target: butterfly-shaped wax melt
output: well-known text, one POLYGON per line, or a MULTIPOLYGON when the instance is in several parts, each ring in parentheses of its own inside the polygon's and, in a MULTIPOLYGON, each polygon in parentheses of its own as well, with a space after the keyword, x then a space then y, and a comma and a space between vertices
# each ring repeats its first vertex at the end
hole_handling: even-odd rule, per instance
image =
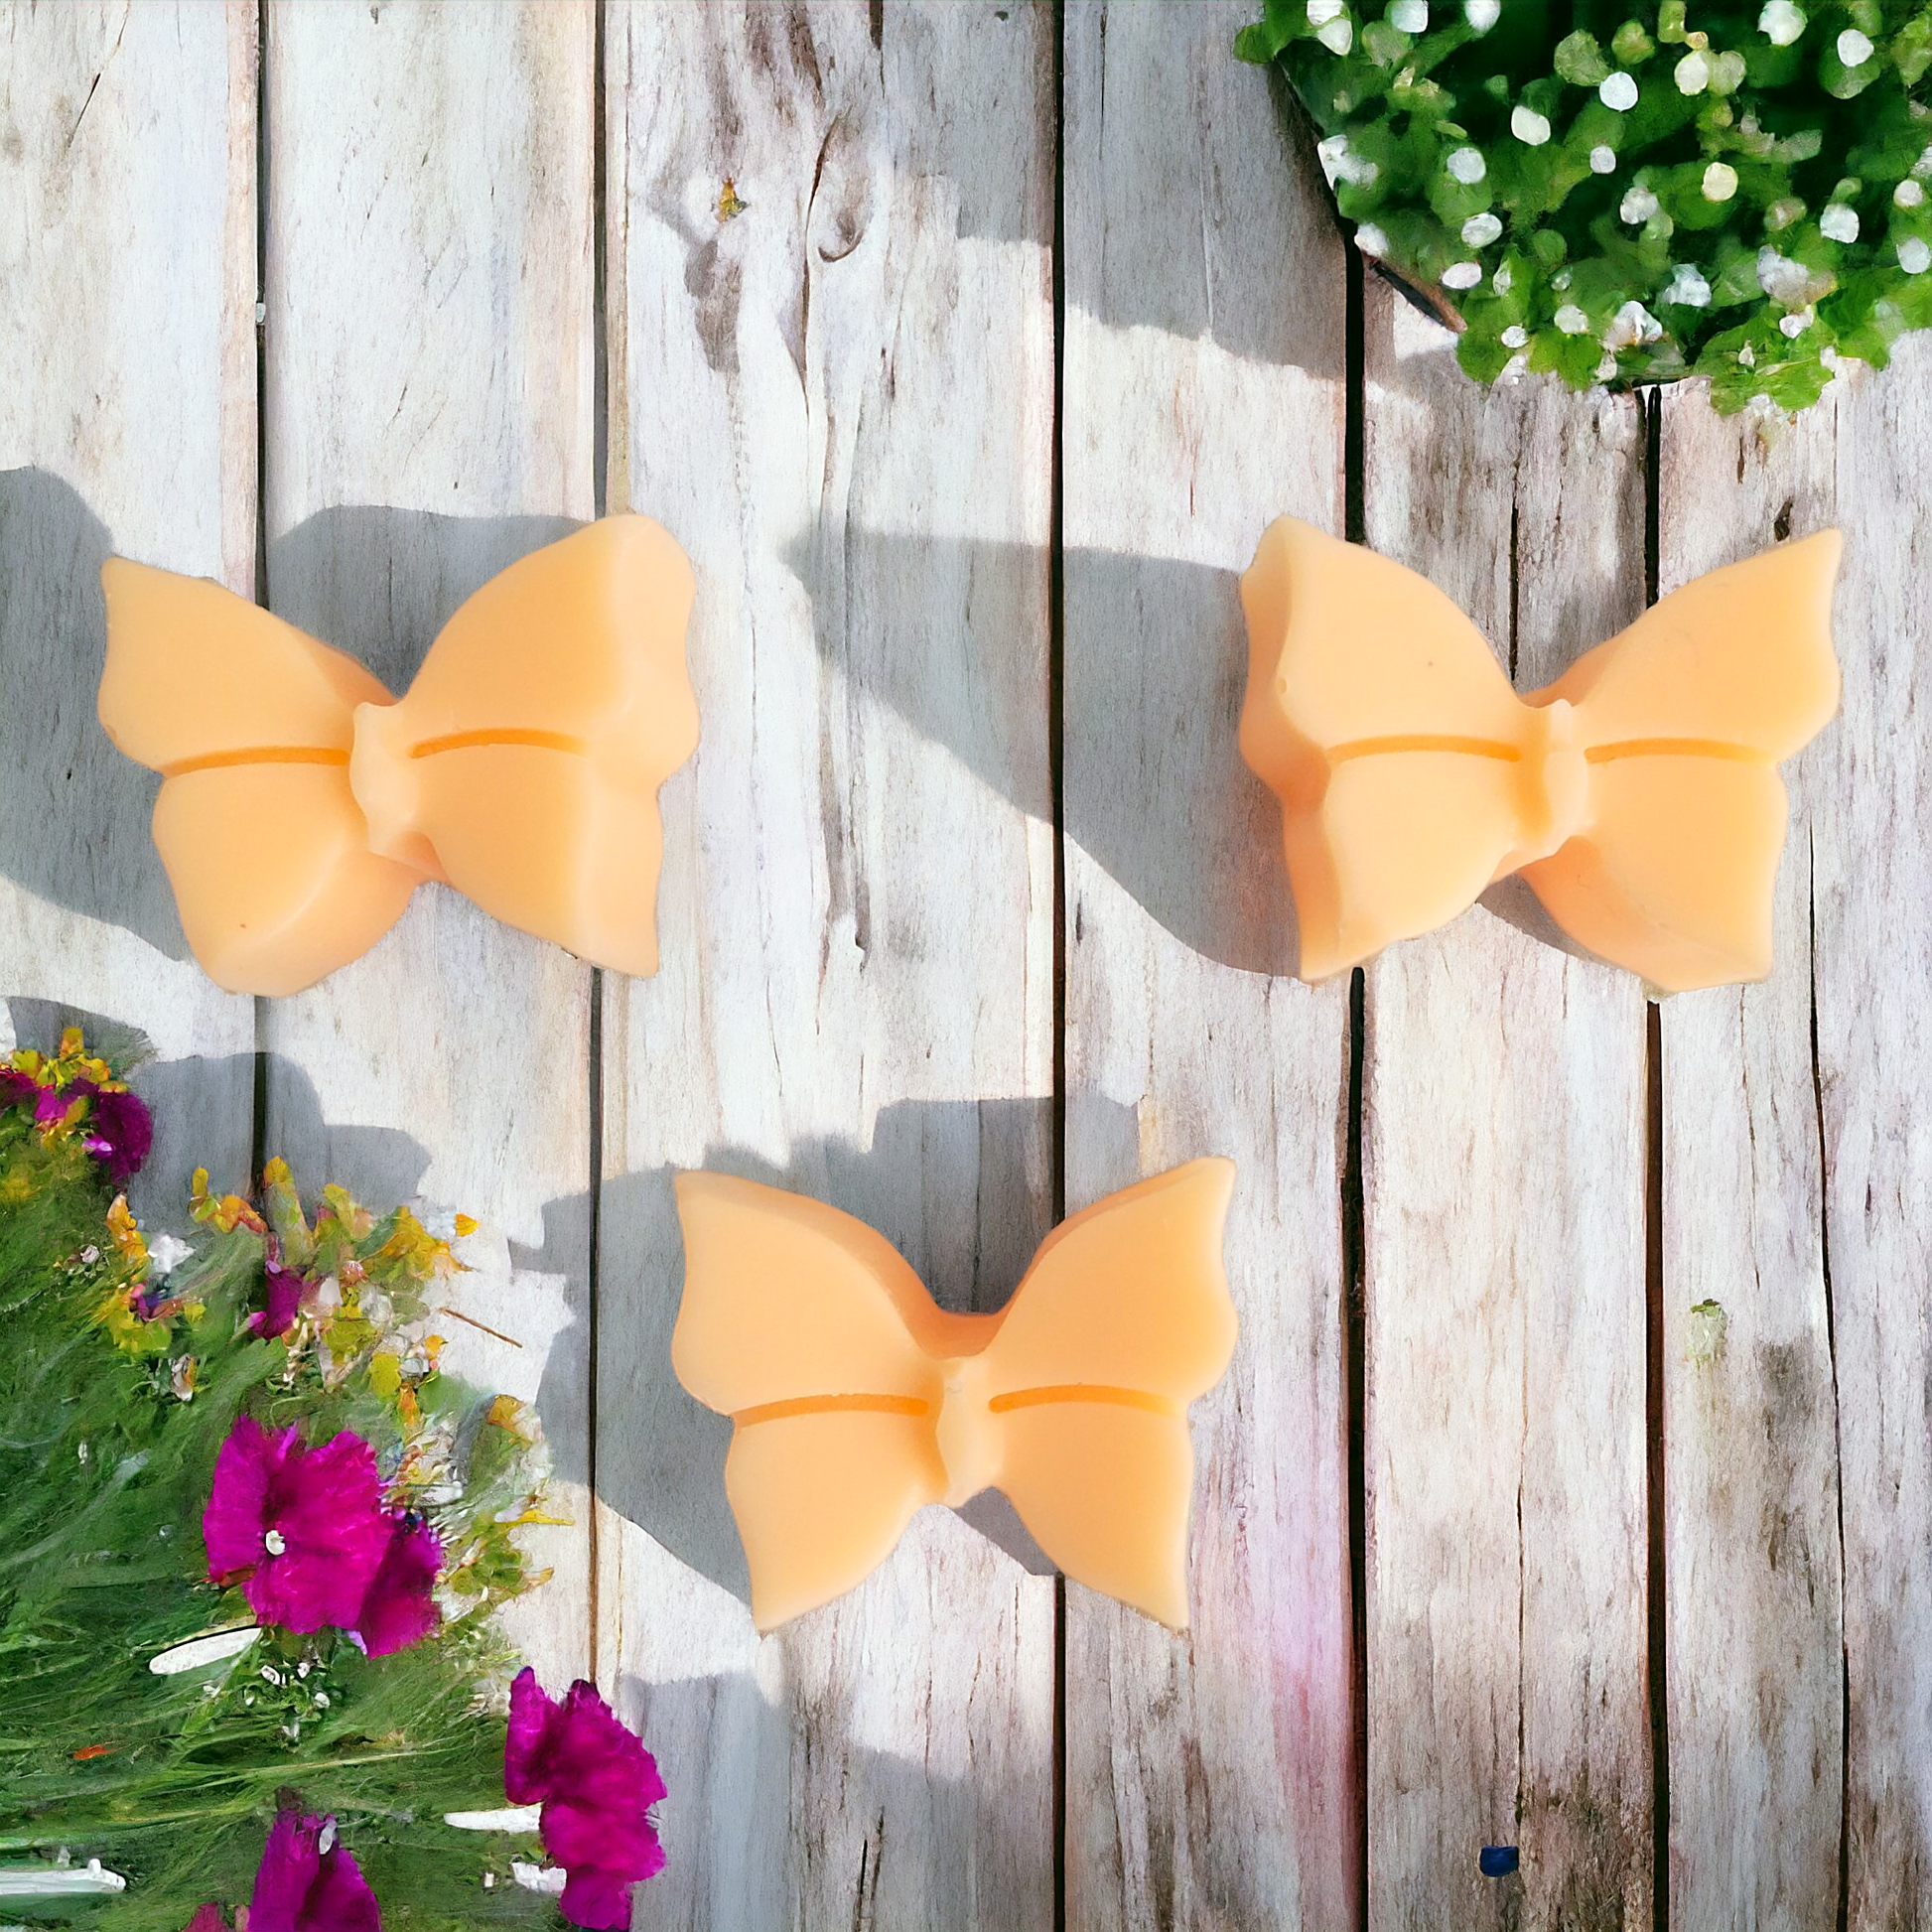
POLYGON ((714 1173, 684 1173, 675 1184, 686 1249, 686 1282, 671 1354, 680 1381, 697 1399, 735 1421, 725 1485, 749 1561, 754 1620, 764 1631, 853 1587, 887 1557, 915 1511, 927 1503, 960 1504, 989 1486, 1004 1491, 1040 1547, 1067 1575, 1178 1628, 1186 1625, 1185 1537, 1193 1467, 1185 1411, 1226 1369, 1237 1330, 1220 1252, 1234 1166, 1205 1158, 1138 1183, 1073 1215, 1047 1238, 1005 1310, 990 1315, 941 1311, 890 1242, 862 1222, 810 1198, 714 1173))
POLYGON ((122 752, 164 774, 153 826, 191 947, 211 978, 230 991, 273 996, 298 991, 363 953, 391 926, 420 882, 441 879, 501 920, 558 942, 591 962, 643 976, 657 969, 654 904, 662 842, 656 789, 695 750, 699 720, 683 657, 693 574, 676 541, 648 517, 611 516, 516 562, 467 600, 436 638, 408 694, 398 702, 361 665, 215 584, 114 558, 104 566, 109 650, 99 696, 100 721, 122 752))
POLYGON ((1587 948, 1671 992, 1765 977, 1772 963, 1772 896, 1789 807, 1776 764, 1802 748, 1835 713, 1840 689, 1829 620, 1841 539, 1831 530, 1705 576, 1670 595, 1545 689, 1519 700, 1480 633, 1440 590, 1397 564, 1286 516, 1270 526, 1241 585, 1252 656, 1239 742, 1249 764, 1282 797, 1286 854, 1301 927, 1303 978, 1318 980, 1459 915, 1492 882, 1520 871, 1556 921, 1587 948))

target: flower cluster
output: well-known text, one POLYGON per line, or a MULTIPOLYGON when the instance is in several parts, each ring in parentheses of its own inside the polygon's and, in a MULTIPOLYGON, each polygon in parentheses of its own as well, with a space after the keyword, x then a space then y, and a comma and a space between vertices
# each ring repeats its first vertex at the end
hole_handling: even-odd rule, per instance
POLYGON ((1244 59, 1279 62, 1320 132, 1317 153, 1359 246, 1461 325, 1460 363, 1482 381, 1521 369, 1555 370, 1573 385, 1622 387, 1706 374, 1719 409, 1732 412, 1760 394, 1786 410, 1814 402, 1843 357, 1883 365, 1898 335, 1932 323, 1932 8, 1919 0, 1576 1, 1567 7, 1498 0, 1265 0, 1265 16, 1236 42, 1244 59))
POLYGON ((651 1756, 586 1684, 553 1707, 508 1650, 492 1610, 536 1584, 515 1537, 546 1514, 534 1416, 516 1399, 471 1388, 443 1369, 441 1334, 462 1266, 447 1239, 401 1208, 379 1218, 333 1186, 307 1215, 285 1165, 272 1163, 252 1199, 194 1182, 186 1237, 145 1234, 116 1187, 136 1147, 124 1081, 70 1035, 55 1057, 17 1054, 0 1069, 0 1304, 10 1342, 0 1360, 0 1527, 21 1559, 0 1569, 0 1624, 35 1668, 9 1680, 9 1770, 0 1795, 0 1832, 29 1862, 0 1863, 9 1897, 123 1892, 112 1913, 160 1931, 222 1932, 246 1910, 250 1932, 378 1932, 384 1912, 425 1932, 557 1919, 606 1930, 629 1923, 631 1886, 662 1864, 648 1809, 663 1793, 651 1756))
POLYGON ((58 1053, 50 1056, 30 1048, 18 1050, 0 1064, 0 1110, 18 1109, 30 1113, 43 1143, 69 1143, 86 1154, 110 1186, 122 1187, 143 1165, 152 1145, 152 1121, 146 1105, 102 1059, 87 1054, 79 1028, 65 1031, 58 1053))

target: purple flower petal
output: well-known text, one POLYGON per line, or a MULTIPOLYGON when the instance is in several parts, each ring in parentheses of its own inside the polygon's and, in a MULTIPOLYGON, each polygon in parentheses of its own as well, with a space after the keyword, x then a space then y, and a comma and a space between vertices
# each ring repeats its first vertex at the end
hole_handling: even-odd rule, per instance
POLYGON ((564 1865, 569 1875, 559 1906, 566 1919, 593 1932, 620 1932, 630 1923, 629 1887, 661 1870, 665 1859, 647 1810, 666 1794, 654 1760, 637 1736, 621 1724, 592 1685, 579 1679, 561 1706, 549 1699, 527 1667, 513 1683, 505 1759, 505 1792, 513 1804, 542 1804, 540 1830, 547 1855, 564 1865))
POLYGON ((294 1428, 270 1434, 246 1416, 238 1419, 219 1451, 203 1525, 211 1578, 224 1583, 245 1575, 247 1596, 259 1619, 307 1634, 329 1624, 350 1629, 390 1540, 391 1520, 380 1508, 380 1483, 369 1444, 345 1431, 316 1449, 303 1447, 294 1428))
POLYGON ((213 1902, 205 1902, 193 1915, 184 1932, 228 1932, 227 1922, 219 1905, 213 1902))
POLYGON ((380 1932, 380 1916, 376 1901, 353 1857, 333 1839, 333 1820, 282 1811, 269 1832, 256 1877, 249 1913, 250 1932, 380 1932), (325 1833, 331 1838, 328 1851, 321 1849, 325 1833))
POLYGON ((440 1616, 432 1593, 443 1556, 441 1538, 428 1524, 397 1517, 390 1539, 364 1598, 353 1628, 369 1657, 387 1655, 421 1640, 435 1630, 440 1616))
POLYGON ((266 1308, 249 1314, 247 1325, 254 1334, 265 1339, 278 1338, 285 1333, 295 1318, 306 1284, 303 1277, 273 1261, 265 1263, 266 1308))
POLYGON ((72 1089, 63 1090, 50 1086, 36 1088, 35 1115, 37 1123, 42 1126, 52 1126, 65 1119, 73 1099, 72 1089))
POLYGON ((153 1136, 152 1118, 146 1104, 133 1091, 103 1091, 86 1081, 76 1081, 69 1093, 84 1092, 92 1099, 92 1113, 85 1130, 87 1152, 99 1162, 110 1184, 121 1187, 143 1165, 151 1149, 153 1136))
POLYGON ((11 1066, 0 1066, 0 1110, 17 1106, 37 1107, 40 1090, 37 1082, 30 1076, 11 1066))

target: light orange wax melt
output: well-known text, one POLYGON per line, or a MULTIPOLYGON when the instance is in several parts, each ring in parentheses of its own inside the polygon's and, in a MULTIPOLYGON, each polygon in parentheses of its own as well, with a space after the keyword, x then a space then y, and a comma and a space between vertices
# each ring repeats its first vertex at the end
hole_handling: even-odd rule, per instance
POLYGON ((1709 574, 1672 594, 1547 688, 1519 700, 1480 633, 1441 591, 1400 565, 1286 516, 1270 526, 1241 585, 1252 656, 1239 742, 1247 761, 1282 798, 1287 859, 1302 932, 1302 977, 1317 980, 1457 916, 1493 882, 1519 870, 1557 922, 1585 947, 1671 992, 1765 977, 1772 963, 1772 893, 1788 815, 1777 763, 1796 753, 1836 712, 1840 687, 1829 622, 1841 538, 1832 530, 1709 574))
POLYGON ((686 1247, 686 1283, 671 1355, 680 1381, 699 1400, 735 1420, 725 1483, 749 1562, 754 1621, 764 1631, 851 1588, 885 1559, 921 1505, 962 1502, 990 1486, 1004 1490, 1039 1546, 1067 1575, 1180 1629, 1187 1621, 1184 1564, 1192 1465, 1185 1407, 1220 1378, 1237 1332, 1220 1252, 1233 1164, 1205 1158, 1138 1183, 1073 1215, 1048 1237, 1006 1308, 993 1315, 941 1311, 890 1242, 862 1222, 817 1201, 732 1176, 689 1172, 675 1181, 686 1247))
POLYGON ((434 642, 409 693, 398 702, 360 665, 216 584, 113 558, 103 568, 109 642, 98 715, 120 750, 165 775, 153 823, 190 945, 209 977, 230 991, 268 996, 294 993, 366 951, 398 918, 418 883, 441 879, 503 921, 556 941, 593 963, 643 976, 657 969, 654 905, 662 843, 656 789, 695 750, 699 720, 683 657, 693 574, 675 539, 648 517, 611 516, 516 562, 464 603, 434 642))

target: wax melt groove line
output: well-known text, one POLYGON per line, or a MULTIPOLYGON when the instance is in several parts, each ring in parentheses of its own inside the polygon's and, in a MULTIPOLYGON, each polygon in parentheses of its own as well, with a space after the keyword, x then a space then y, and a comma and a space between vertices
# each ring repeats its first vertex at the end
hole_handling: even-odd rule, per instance
POLYGON ((757 1406, 733 1413, 732 1420, 740 1428, 804 1416, 839 1413, 885 1414, 918 1418, 932 1414, 932 1405, 918 1398, 878 1395, 838 1395, 788 1399, 757 1406))
POLYGON ((171 778, 202 770, 257 764, 296 763, 346 765, 351 756, 346 749, 323 747, 259 747, 206 754, 176 761, 161 767, 163 777, 171 778))
POLYGON ((1362 758, 1411 753, 1446 753, 1481 757, 1503 761, 1521 761, 1522 754, 1519 748, 1504 743, 1465 736, 1423 734, 1401 734, 1351 741, 1331 748, 1326 755, 1331 765, 1362 758))
POLYGON ((420 742, 410 750, 411 759, 423 759, 463 750, 508 746, 531 747, 582 756, 589 750, 587 740, 572 735, 533 729, 478 729, 448 735, 420 742))
POLYGON ((989 1412, 997 1414, 1025 1408, 1054 1404, 1093 1404, 1130 1407, 1165 1416, 1175 1416, 1183 1413, 1183 1406, 1154 1393, 1102 1385, 1058 1385, 1014 1391, 992 1397, 988 1403, 989 1412))
POLYGON ((1770 764, 1776 762, 1749 746, 1698 739, 1656 738, 1616 742, 1587 748, 1585 753, 1586 762, 1599 763, 1627 758, 1660 757, 1698 757, 1753 764, 1770 764))

